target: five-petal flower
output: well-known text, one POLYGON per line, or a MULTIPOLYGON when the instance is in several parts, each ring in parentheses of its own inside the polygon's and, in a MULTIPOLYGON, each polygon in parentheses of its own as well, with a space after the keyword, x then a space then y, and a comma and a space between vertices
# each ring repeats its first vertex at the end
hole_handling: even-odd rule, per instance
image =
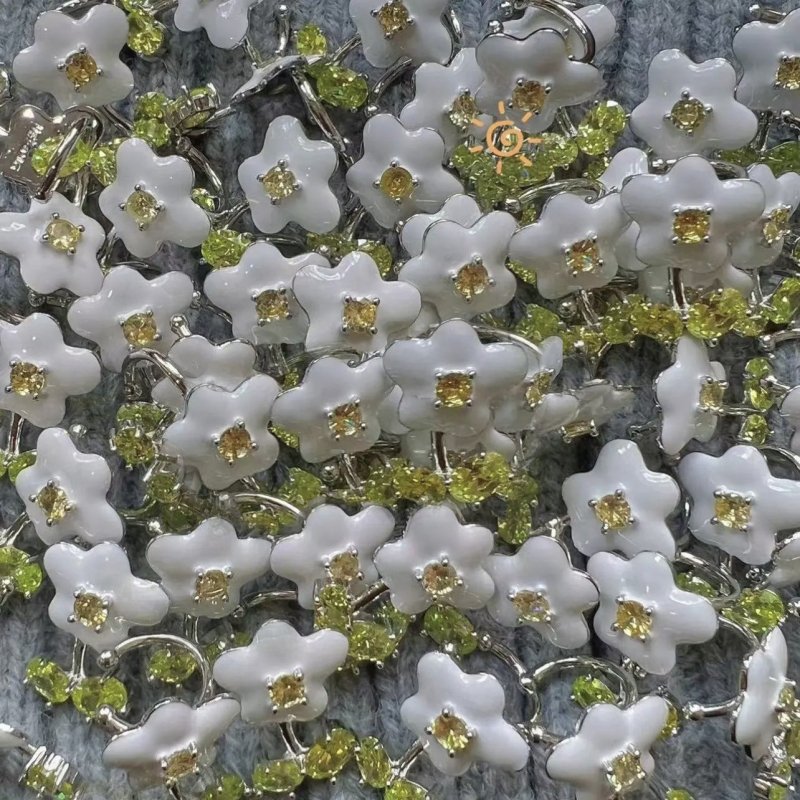
POLYGON ((174 16, 174 23, 179 30, 187 32, 201 28, 205 30, 213 46, 229 50, 239 45, 245 37, 249 24, 249 10, 260 0, 178 0, 174 16))

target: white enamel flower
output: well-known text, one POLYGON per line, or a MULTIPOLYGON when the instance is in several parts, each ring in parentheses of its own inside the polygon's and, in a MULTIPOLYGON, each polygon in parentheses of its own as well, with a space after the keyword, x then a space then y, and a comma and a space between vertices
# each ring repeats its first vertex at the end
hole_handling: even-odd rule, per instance
POLYGON ((409 130, 394 116, 385 113, 374 116, 368 120, 363 129, 363 156, 348 171, 346 177, 348 187, 357 195, 366 209, 381 226, 388 228, 418 212, 433 213, 438 211, 449 196, 464 191, 460 181, 442 167, 445 154, 443 138, 434 130, 427 128, 409 130))
POLYGON ((476 524, 462 525, 452 509, 445 505, 430 505, 419 509, 409 517, 402 539, 381 546, 375 557, 375 565, 390 590, 392 602, 397 609, 408 614, 419 614, 437 601, 465 609, 483 608, 494 592, 494 582, 484 566, 493 545, 493 534, 487 529, 476 524))
POLYGON ((169 598, 156 583, 132 576, 127 554, 120 546, 111 542, 99 543, 87 551, 71 544, 62 542, 49 547, 44 554, 43 566, 55 589, 55 595, 49 606, 50 619, 56 627, 74 636, 81 642, 98 651, 113 649, 127 638, 131 627, 157 625, 169 611, 169 598))
POLYGON ((572 567, 567 551, 561 543, 547 536, 537 536, 528 539, 514 555, 492 554, 487 560, 486 567, 495 583, 496 591, 487 606, 489 613, 502 625, 509 627, 530 626, 550 642, 559 647, 570 649, 581 647, 589 641, 589 629, 583 613, 595 607, 598 597, 597 589, 585 573, 572 567))
POLYGON ((709 359, 705 343, 685 333, 677 341, 673 365, 660 373, 655 382, 656 399, 661 410, 661 421, 660 444, 667 454, 676 455, 693 439, 703 442, 709 442, 714 436, 723 406, 723 396, 728 385, 724 367, 721 363, 709 359))
POLYGON ((422 656, 417 665, 417 692, 403 702, 400 712, 403 723, 425 743, 425 751, 437 769, 448 775, 462 775, 474 763, 485 763, 502 769, 516 771, 524 768, 530 755, 529 747, 520 732, 504 719, 505 692, 499 680, 489 673, 466 673, 446 654, 429 652, 422 656))
POLYGON ((267 572, 272 544, 264 538, 238 538, 234 527, 224 519, 213 517, 205 520, 190 533, 177 535, 169 534, 159 536, 148 544, 146 557, 149 564, 161 579, 161 587, 169 597, 171 610, 196 617, 221 618, 230 614, 238 605, 242 587, 267 572))
POLYGON ((90 544, 121 540, 124 532, 122 520, 106 498, 111 482, 111 472, 104 458, 98 455, 84 453, 77 449, 67 431, 59 428, 48 428, 39 435, 36 446, 36 461, 20 472, 15 483, 15 489, 25 504, 26 511, 40 539, 50 546, 62 540, 77 537, 90 544))
POLYGON ((512 239, 509 254, 511 258, 534 270, 537 276, 537 290, 546 299, 557 299, 575 291, 592 289, 607 285, 617 272, 618 265, 615 250, 620 237, 631 222, 621 207, 619 194, 612 193, 592 202, 580 195, 564 192, 549 199, 539 219, 534 223, 519 230, 512 239))
POLYGON ((552 778, 568 783, 575 788, 575 800, 613 800, 633 789, 640 788, 655 769, 655 762, 650 751, 657 741, 668 719, 669 706, 665 698, 651 694, 625 709, 606 703, 593 704, 585 714, 575 735, 556 744, 546 760, 546 771, 552 778))
POLYGON ((781 415, 786 418, 790 426, 794 427, 794 432, 790 440, 789 447, 794 452, 800 454, 800 386, 796 386, 787 393, 781 402, 780 407, 781 415))
POLYGON ((162 448, 165 454, 180 457, 187 465, 197 469, 204 484, 211 490, 225 489, 236 481, 272 467, 278 456, 279 447, 276 439, 268 430, 271 408, 279 390, 278 383, 268 375, 258 374, 245 381, 231 392, 211 385, 199 385, 188 394, 184 416, 164 430, 162 448))
POLYGON ((101 377, 100 365, 95 355, 88 350, 66 345, 59 325, 51 316, 34 312, 17 324, 3 324, 0 328, 0 387, 5 387, 5 391, 0 391, 0 409, 17 413, 38 427, 58 426, 65 414, 65 402, 68 397, 88 393, 97 386, 101 377))
POLYGON ((149 280, 135 269, 125 266, 117 266, 107 272, 99 293, 77 299, 69 308, 67 318, 70 326, 75 332, 99 345, 102 362, 107 369, 118 373, 129 353, 143 347, 166 354, 179 337, 169 325, 173 316, 185 312, 193 301, 193 283, 186 273, 172 271, 149 280))
POLYGON ((443 64, 450 60, 453 43, 442 18, 448 7, 448 0, 350 0, 349 11, 360 37, 364 56, 372 66, 387 68, 403 56, 410 58, 415 65, 431 61, 443 64))
POLYGON ((617 152, 610 161, 605 171, 599 176, 598 181, 610 192, 620 190, 625 183, 626 179, 635 175, 645 174, 649 172, 649 161, 647 153, 638 148, 630 147, 617 152))
POLYGON ((450 320, 437 327, 429 337, 394 342, 384 354, 384 368, 390 377, 402 390, 398 411, 400 422, 410 429, 440 431, 459 436, 470 436, 485 430, 493 418, 490 403, 500 400, 503 395, 524 380, 528 365, 528 359, 524 350, 517 345, 502 343, 482 344, 474 328, 462 320, 450 320))
POLYGON ((793 534, 780 542, 777 546, 773 556, 773 565, 768 577, 769 585, 779 588, 784 588, 800 582, 800 534, 793 534))
POLYGON ((315 606, 315 586, 317 582, 333 579, 351 585, 355 593, 378 580, 379 576, 373 560, 376 549, 390 538, 394 530, 395 518, 389 510, 379 506, 368 506, 352 516, 337 506, 325 504, 312 509, 300 533, 280 538, 273 549, 271 564, 272 571, 296 584, 298 589, 298 602, 304 608, 313 610, 315 606))
POLYGON ((389 392, 391 385, 378 356, 353 365, 331 356, 318 359, 309 366, 300 385, 281 394, 274 403, 272 417, 274 423, 299 435, 301 457, 311 463, 318 463, 345 453, 354 453, 369 450, 381 436, 381 429, 378 416, 379 406, 389 392))
POLYGON ((322 683, 345 663, 348 650, 348 639, 340 632, 324 629, 303 637, 290 624, 273 618, 259 628, 250 645, 225 652, 215 662, 213 672, 215 681, 241 701, 241 716, 244 721, 255 725, 312 720, 324 712, 328 701, 328 694, 322 683))
POLYGON ((265 233, 276 233, 292 222, 313 233, 326 233, 336 227, 341 213, 338 200, 330 188, 329 181, 337 166, 338 160, 335 148, 328 141, 308 139, 302 124, 295 117, 284 115, 273 120, 267 129, 262 150, 242 163, 238 171, 238 179, 249 204, 254 224, 265 233))
POLYGON ((641 228, 635 245, 637 258, 649 266, 674 267, 701 274, 713 272, 729 261, 731 253, 730 239, 746 226, 763 216, 765 201, 764 191, 755 181, 747 179, 719 180, 713 166, 701 156, 687 156, 678 160, 667 173, 659 175, 635 175, 626 182, 621 191, 621 198, 624 209, 641 228))
POLYGON ((330 266, 325 257, 316 253, 308 253, 286 258, 274 245, 260 240, 248 247, 238 264, 232 267, 211 271, 205 279, 204 289, 208 299, 231 316, 234 335, 256 344, 296 344, 304 341, 308 328, 308 317, 295 298, 292 283, 297 272, 304 267, 313 265, 323 271, 330 266))
POLYGON ((129 32, 127 16, 123 10, 105 3, 92 8, 81 17, 75 18, 60 11, 48 11, 39 15, 34 26, 34 44, 23 50, 14 59, 12 72, 21 85, 34 90, 47 92, 53 95, 63 110, 82 105, 98 107, 124 99, 134 86, 132 71, 118 58, 120 51, 126 43, 129 32))
POLYGON ((470 319, 478 315, 505 305, 514 297, 517 285, 515 276, 506 266, 510 241, 517 228, 516 218, 506 212, 496 211, 487 214, 468 228, 454 221, 442 220, 435 223, 425 232, 422 252, 405 263, 398 273, 398 278, 417 287, 424 301, 433 305, 442 320, 453 318, 470 319))
POLYGON ((133 138, 123 142, 118 149, 116 157, 116 179, 101 192, 98 200, 102 213, 113 223, 116 234, 135 257, 147 258, 155 254, 164 242, 171 242, 184 247, 193 247, 201 245, 210 231, 210 220, 205 211, 193 201, 191 194, 194 181, 193 171, 187 160, 180 156, 158 157, 144 140, 133 138))
POLYGON ((794 10, 777 23, 755 21, 742 26, 733 38, 733 52, 744 70, 736 90, 736 98, 742 103, 757 111, 768 110, 778 114, 785 110, 800 116, 800 80, 797 76, 800 72, 800 10, 794 10))
POLYGON ((485 75, 485 80, 477 94, 477 105, 483 113, 510 119, 523 130, 530 133, 545 131, 552 123, 559 108, 579 104, 591 99, 603 86, 604 80, 596 66, 571 59, 565 38, 552 29, 540 29, 521 39, 499 33, 486 36, 477 46, 476 55, 478 63, 485 75))
POLYGON ((483 215, 480 207, 474 198, 466 194, 455 194, 448 198, 439 211, 431 214, 416 214, 401 223, 400 240, 405 250, 412 258, 420 255, 423 250, 424 237, 431 226, 439 220, 450 220, 468 228, 478 221, 483 215))
POLYGON ((570 475, 562 484, 562 493, 570 519, 572 541, 580 552, 588 556, 604 551, 619 551, 629 558, 645 550, 661 553, 671 560, 675 557, 675 541, 665 520, 676 508, 680 499, 680 491, 676 482, 668 475, 648 470, 637 444, 627 440, 615 440, 602 447, 592 471, 570 475))
POLYGON ((108 767, 126 770, 132 784, 139 790, 161 783, 171 785, 193 774, 214 761, 216 754, 215 744, 238 716, 240 709, 239 703, 231 697, 218 696, 194 709, 182 700, 172 698, 158 703, 138 726, 113 737, 103 752, 103 763, 108 767))
POLYGON ((292 285, 294 296, 307 314, 309 322, 305 343, 308 350, 335 348, 364 353, 376 352, 384 348, 391 337, 399 335, 412 324, 420 312, 421 302, 416 288, 404 282, 383 280, 374 260, 366 253, 355 252, 346 255, 336 267, 330 268, 309 263, 297 272, 292 285))
POLYGON ((620 412, 629 408, 635 400, 635 394, 632 389, 625 387, 619 387, 603 379, 595 379, 585 383, 573 392, 573 396, 578 400, 578 409, 576 414, 564 427, 564 433, 569 438, 581 434, 586 428, 590 432, 594 431, 601 425, 609 421, 620 412))
POLYGON ((249 25, 249 10, 260 0, 178 0, 174 15, 174 23, 179 30, 187 32, 201 28, 205 30, 213 46, 229 50, 239 45, 246 35, 249 25))
POLYGON ((649 88, 647 98, 633 110, 630 120, 631 129, 652 148, 656 156, 669 159, 692 154, 705 154, 718 150, 732 150, 748 144, 755 136, 758 124, 755 114, 735 98, 736 70, 725 58, 710 59, 701 63, 696 63, 678 49, 663 50, 652 59, 648 75, 649 88))
POLYGON ((22 280, 35 292, 49 294, 59 289, 65 289, 79 296, 96 292, 102 284, 103 273, 98 260, 98 252, 104 243, 106 236, 102 226, 59 193, 55 192, 45 201, 32 198, 29 211, 22 213, 0 213, 0 251, 18 259, 22 280))
POLYGON ((692 502, 692 510, 688 525, 695 537, 704 542, 715 546, 748 564, 763 564, 769 561, 774 550, 777 532, 800 527, 800 481, 773 477, 764 456, 757 448, 747 445, 730 447, 720 458, 697 452, 684 457, 678 468, 680 479, 692 502))
POLYGON ((587 570, 599 589, 600 601, 594 620, 594 631, 602 641, 618 650, 648 672, 663 676, 671 671, 676 662, 676 645, 705 642, 713 638, 718 628, 718 616, 710 600, 677 587, 669 559, 657 552, 642 552, 628 560, 608 552, 600 552, 588 559, 587 570))
MULTIPOLYGON (((176 367, 189 391, 198 385, 212 385, 230 391, 255 374, 256 351, 250 343, 236 340, 214 344, 201 335, 190 335, 178 339, 168 352, 168 359, 176 367)), ((185 397, 169 378, 163 378, 154 385, 151 392, 153 401, 170 408, 181 414, 185 406, 185 397)))

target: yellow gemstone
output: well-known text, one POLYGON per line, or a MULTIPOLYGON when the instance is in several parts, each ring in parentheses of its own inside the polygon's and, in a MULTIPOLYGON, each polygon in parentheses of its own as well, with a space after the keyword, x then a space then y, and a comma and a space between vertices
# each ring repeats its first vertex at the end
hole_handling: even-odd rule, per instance
POLYGON ((212 569, 204 572, 198 576, 195 585, 195 599, 200 602, 206 602, 214 604, 228 602, 230 595, 229 578, 223 570, 212 569))
POLYGON ((290 317, 290 312, 286 289, 268 289, 263 291, 255 297, 256 312, 259 322, 263 322, 267 323, 286 319, 290 317))
POLYGON ((517 611, 519 622, 540 623, 548 622, 551 616, 551 607, 547 598, 543 592, 523 590, 514 593, 511 602, 517 611))
POLYGON ((462 92, 456 99, 448 112, 448 116, 453 125, 465 132, 478 116, 479 110, 475 100, 470 92, 462 92))
POLYGON ((431 734, 448 753, 456 753, 461 752, 469 746, 471 738, 468 726, 460 717, 448 712, 444 712, 433 720, 429 728, 431 734))
POLYGON ((10 380, 9 384, 13 392, 20 396, 27 396, 38 397, 41 393, 46 383, 45 371, 36 365, 29 362, 17 362, 11 365, 10 372, 10 380))
POLYGON ((392 199, 399 202, 410 197, 414 190, 414 179, 410 172, 404 168, 399 166, 391 166, 383 172, 379 182, 379 187, 383 193, 392 199))
POLYGON ((331 577, 336 581, 344 583, 350 583, 358 578, 360 573, 360 566, 357 554, 348 552, 344 552, 335 555, 330 561, 327 570, 331 577))
POLYGON ((108 618, 108 608, 106 603, 100 596, 87 592, 79 594, 75 599, 73 606, 73 612, 75 619, 87 628, 95 629, 100 628, 104 625, 108 618))
POLYGON ((92 82, 99 74, 99 68, 94 58, 87 52, 77 52, 70 55, 65 61, 64 71, 67 78, 73 85, 77 91, 92 82))
POLYGON ((382 6, 375 12, 375 16, 383 31, 385 37, 389 38, 402 31, 411 23, 411 18, 408 10, 404 3, 400 0, 392 0, 382 6))
POLYGON ((527 80, 518 83, 512 93, 511 101, 514 107, 523 112, 529 112, 537 115, 542 109, 545 103, 547 96, 547 91, 544 85, 534 80, 527 80))
POLYGON ((684 132, 690 134, 695 132, 704 122, 708 114, 708 112, 703 104, 695 98, 683 98, 673 105, 670 115, 670 120, 676 128, 684 132))
POLYGON ((719 412, 723 409, 723 399, 727 386, 726 382, 707 378, 702 385, 699 395, 699 404, 701 409, 706 411, 719 412))
POLYGON ((591 273, 596 271, 602 267, 602 261, 599 248, 597 242, 591 238, 587 238, 571 245, 566 252, 565 257, 566 263, 572 274, 591 273))
POLYGON ((525 399, 529 407, 532 409, 536 408, 542 401, 552 385, 552 371, 548 370, 542 370, 534 375, 528 382, 525 391, 525 399))
POLYGON ((122 331, 124 336, 128 343, 134 346, 144 347, 152 345, 157 339, 158 335, 157 326, 151 313, 136 313, 127 318, 122 324, 122 331))
POLYGON ((454 568, 449 563, 435 562, 426 566, 423 571, 421 579, 421 583, 426 592, 435 597, 441 597, 450 593, 458 586, 460 582, 458 574, 454 568))
POLYGON ((82 237, 82 229, 79 227, 64 219, 56 218, 49 223, 45 231, 47 244, 56 251, 64 253, 74 253, 82 237))
POLYGON ((800 89, 800 57, 796 56, 790 57, 782 57, 776 77, 776 82, 781 89, 794 90, 800 89))
POLYGON ((276 678, 269 686, 269 696, 274 706, 280 709, 287 709, 306 702, 306 692, 304 680, 302 676, 290 674, 285 674, 276 678))
POLYGON ((767 245, 771 246, 777 243, 790 233, 791 228, 789 223, 791 216, 791 209, 784 206, 781 206, 773 211, 764 221, 762 231, 763 237, 767 245))
POLYGON ((437 401, 446 408, 462 408, 472 400, 473 386, 472 378, 467 373, 453 372, 437 376, 435 392, 437 401))
POLYGON ((247 429, 237 425, 226 429, 220 436, 216 446, 219 454, 223 458, 229 463, 232 464, 237 460, 245 457, 250 454, 253 448, 253 441, 247 429))
POLYGON ((189 749, 184 749, 171 755, 164 760, 163 767, 164 776, 168 783, 173 783, 197 771, 197 763, 198 757, 196 751, 189 749))
POLYGON ((359 404, 355 401, 337 406, 328 414, 328 426, 331 433, 336 439, 343 437, 349 437, 361 432, 363 424, 363 418, 359 404))
POLYGON ((362 333, 372 333, 376 325, 378 307, 379 303, 375 300, 365 299, 345 298, 342 317, 342 327, 345 332, 362 333))
POLYGON ((161 207, 156 197, 149 192, 140 188, 136 188, 133 193, 129 196, 125 204, 125 210, 141 228, 146 227, 154 221, 161 211, 161 207))
POLYGON ((745 530, 750 521, 751 517, 751 503, 749 499, 739 494, 721 491, 715 492, 714 513, 717 522, 727 528, 738 530, 745 530))
POLYGON ((643 604, 632 600, 622 600, 618 602, 615 623, 615 627, 630 638, 643 639, 649 635, 653 624, 651 616, 643 604))
POLYGON ((676 212, 673 223, 673 233, 679 243, 688 244, 700 244, 710 235, 711 219, 710 212, 703 209, 686 209, 676 212))
POLYGON ((614 758, 608 770, 608 778, 609 782, 616 792, 623 792, 631 789, 638 785, 647 776, 642 768, 639 757, 635 753, 625 752, 614 758))
POLYGON ((590 504, 598 520, 610 530, 621 530, 628 526, 632 520, 631 507, 623 492, 620 491, 603 496, 590 504))
POLYGON ((35 500, 36 503, 46 515, 48 523, 57 523, 64 519, 70 508, 68 496, 64 490, 52 483, 47 483, 37 494, 35 500))
POLYGON ((478 261, 474 261, 461 267, 458 271, 454 278, 454 287, 459 295, 468 301, 472 300, 475 296, 482 294, 490 285, 490 279, 487 269, 478 261))
POLYGON ((297 191, 297 182, 293 172, 280 165, 274 167, 261 177, 261 182, 265 191, 272 200, 278 201, 288 198, 297 191))

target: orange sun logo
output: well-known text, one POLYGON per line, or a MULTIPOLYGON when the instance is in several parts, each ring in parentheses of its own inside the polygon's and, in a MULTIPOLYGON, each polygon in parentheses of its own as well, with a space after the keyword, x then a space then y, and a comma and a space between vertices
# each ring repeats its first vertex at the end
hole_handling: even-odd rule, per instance
MULTIPOLYGON (((506 118, 506 105, 501 100, 498 104, 498 116, 502 118, 493 122, 488 126, 485 136, 485 144, 480 144, 469 148, 471 153, 486 152, 498 159, 496 167, 497 174, 502 174, 504 161, 508 158, 516 158, 525 166, 531 166, 533 162, 521 151, 525 143, 537 144, 541 142, 541 138, 526 136, 520 128, 510 119, 506 118)), ((479 128, 486 127, 486 123, 478 118, 474 118, 471 123, 479 128)), ((526 122, 533 116, 533 112, 527 112, 522 118, 522 123, 526 122)))

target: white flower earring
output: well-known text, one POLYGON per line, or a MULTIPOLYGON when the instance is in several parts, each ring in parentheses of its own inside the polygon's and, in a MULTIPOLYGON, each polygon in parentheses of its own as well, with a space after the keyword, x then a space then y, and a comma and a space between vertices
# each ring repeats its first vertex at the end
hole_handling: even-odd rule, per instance
POLYGON ((200 28, 204 29, 212 45, 225 49, 237 47, 245 37, 249 26, 249 11, 259 0, 178 0, 174 16, 174 23, 179 30, 187 32, 200 28))
POLYGON ((449 197, 438 212, 430 214, 416 214, 401 223, 400 230, 400 240, 405 250, 412 258, 420 255, 423 250, 424 237, 432 225, 439 220, 451 220, 466 228, 472 227, 483 215, 480 206, 471 196, 464 194, 456 194, 449 197))

